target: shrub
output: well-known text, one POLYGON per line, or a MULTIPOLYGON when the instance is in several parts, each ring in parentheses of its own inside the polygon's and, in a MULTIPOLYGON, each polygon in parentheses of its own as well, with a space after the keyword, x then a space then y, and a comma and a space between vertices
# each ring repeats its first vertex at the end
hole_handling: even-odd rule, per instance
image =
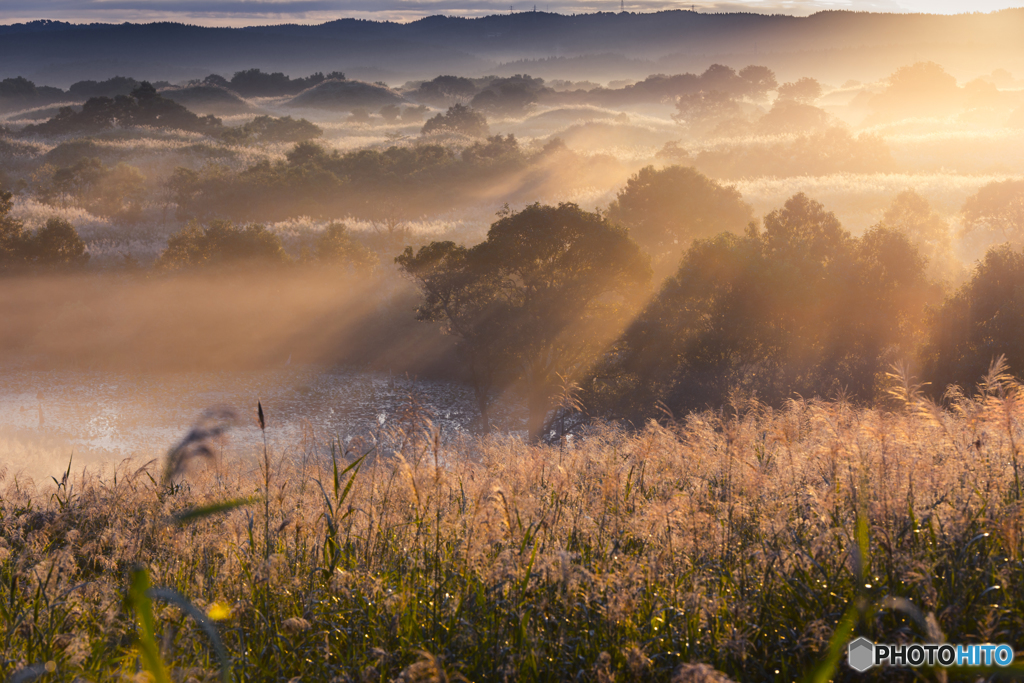
POLYGON ((448 109, 445 114, 438 114, 427 121, 424 125, 421 132, 425 135, 435 132, 443 132, 447 131, 460 133, 474 137, 485 137, 488 133, 488 127, 486 119, 483 115, 464 105, 456 104, 448 109))
POLYGON ((290 260, 284 249, 281 238, 262 224, 252 224, 239 228, 228 221, 213 220, 207 228, 196 222, 192 222, 183 229, 170 237, 167 248, 161 253, 156 264, 158 268, 169 269, 260 262, 267 264, 283 264, 290 260))
POLYGON ((369 270, 376 266, 379 260, 377 256, 354 238, 346 225, 342 223, 331 223, 319 236, 315 244, 314 257, 320 263, 344 266, 356 270, 369 270))
POLYGON ((84 265, 90 259, 86 246, 73 226, 67 220, 55 217, 48 220, 44 227, 33 233, 25 231, 22 223, 9 215, 13 207, 13 195, 9 192, 0 191, 0 268, 33 265, 53 267, 67 267, 84 265))
POLYGON ((39 229, 27 242, 26 255, 29 262, 44 266, 55 267, 84 265, 89 259, 85 244, 71 223, 64 219, 54 217, 48 220, 44 227, 39 229))
POLYGON ((79 112, 69 107, 62 107, 56 116, 41 124, 26 126, 22 131, 27 134, 58 135, 94 133, 114 127, 147 126, 166 129, 177 129, 198 132, 212 132, 221 129, 221 121, 213 116, 198 116, 181 105, 158 94, 150 83, 144 81, 128 95, 119 95, 114 98, 104 96, 89 98, 79 112))
POLYGON ((297 143, 309 141, 322 136, 324 131, 318 126, 305 119, 294 119, 290 116, 277 118, 270 116, 258 116, 254 120, 239 127, 226 132, 225 136, 229 141, 241 143, 256 142, 274 142, 297 143))

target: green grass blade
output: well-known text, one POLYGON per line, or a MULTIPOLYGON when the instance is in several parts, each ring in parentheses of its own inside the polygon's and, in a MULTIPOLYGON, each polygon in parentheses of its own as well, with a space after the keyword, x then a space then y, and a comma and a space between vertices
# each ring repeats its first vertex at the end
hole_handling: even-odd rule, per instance
POLYGON ((828 683, 834 676, 853 631, 858 618, 858 611, 856 605, 851 605, 840 620, 830 641, 826 658, 811 670, 804 679, 804 683, 828 683))
POLYGON ((232 679, 229 657, 215 625, 205 614, 182 595, 173 589, 162 587, 155 587, 148 591, 149 597, 163 600, 180 608, 195 620, 208 636, 218 657, 221 668, 221 678, 224 683, 231 683, 232 679))
POLYGON ((135 611, 139 630, 139 645, 143 666, 153 677, 154 683, 171 683, 159 652, 155 637, 155 620, 149 595, 150 586, 148 572, 143 568, 137 567, 131 571, 130 584, 127 596, 127 606, 135 611))

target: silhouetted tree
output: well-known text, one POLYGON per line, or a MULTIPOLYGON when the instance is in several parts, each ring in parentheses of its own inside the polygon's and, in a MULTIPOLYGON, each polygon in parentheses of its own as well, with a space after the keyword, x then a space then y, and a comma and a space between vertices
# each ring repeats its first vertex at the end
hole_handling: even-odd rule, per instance
POLYGON ((270 116, 258 116, 251 121, 237 128, 225 130, 225 138, 232 142, 246 143, 259 142, 274 142, 297 143, 311 140, 323 136, 323 129, 305 119, 294 119, 290 116, 277 118, 270 116))
POLYGON ((780 100, 790 100, 801 103, 808 104, 812 103, 820 97, 822 93, 822 87, 816 79, 808 77, 804 77, 794 82, 788 82, 778 87, 778 95, 780 100))
POLYGON ((709 92, 720 92, 732 96, 743 96, 747 83, 730 67, 719 64, 713 64, 699 77, 700 89, 709 92))
POLYGON ((934 62, 919 62, 912 65, 900 67, 889 77, 886 89, 869 100, 869 107, 873 110, 875 119, 888 119, 913 116, 927 116, 931 117, 948 115, 961 105, 961 91, 957 86, 956 79, 934 62))
POLYGON ((41 124, 26 126, 22 132, 49 135, 63 135, 77 133, 93 133, 112 127, 146 126, 202 132, 214 132, 220 128, 222 121, 210 115, 199 117, 181 105, 158 94, 150 83, 144 81, 127 96, 119 95, 113 99, 106 97, 95 97, 86 101, 79 113, 69 107, 62 107, 56 116, 41 124))
POLYGON ((693 133, 698 133, 711 126, 720 125, 727 120, 737 117, 741 111, 739 103, 727 92, 719 90, 702 90, 694 93, 682 95, 676 102, 677 113, 672 116, 677 122, 683 124, 693 133))
POLYGON ((346 225, 342 223, 330 223, 318 237, 315 245, 314 258, 321 263, 345 267, 355 270, 369 270, 376 266, 379 261, 378 256, 354 238, 346 225))
POLYGON ((608 208, 608 219, 628 228, 632 238, 652 255, 656 266, 675 268, 678 257, 688 248, 693 239, 712 236, 724 231, 742 232, 752 217, 752 210, 734 187, 725 187, 691 167, 672 166, 657 171, 652 165, 642 169, 628 181, 608 208))
POLYGON ((757 127, 761 132, 773 134, 784 133, 811 133, 823 131, 829 127, 832 117, 825 111, 813 105, 790 99, 780 99, 773 104, 770 111, 758 121, 757 127))
POLYGON ((406 123, 416 123, 423 120, 429 112, 429 108, 423 105, 416 105, 418 106, 405 107, 401 112, 401 120, 406 123))
POLYGON ((926 199, 913 190, 905 190, 897 195, 884 213, 879 226, 903 232, 927 261, 929 272, 934 279, 948 281, 958 279, 961 267, 953 251, 952 237, 947 221, 934 211, 926 199))
POLYGON ((923 274, 924 262, 906 237, 896 231, 876 228, 859 238, 852 238, 823 206, 799 193, 764 218, 764 230, 749 228, 743 236, 724 234, 692 244, 676 273, 622 337, 619 352, 608 356, 585 385, 585 400, 607 407, 608 414, 641 420, 658 415, 659 401, 677 414, 726 403, 732 391, 755 395, 774 405, 797 392, 805 396, 826 395, 839 391, 857 399, 872 399, 880 372, 902 352, 911 352, 926 298, 932 293, 923 274))
POLYGON ((0 268, 23 262, 25 251, 25 236, 22 222, 14 218, 10 215, 13 208, 13 193, 6 191, 0 190, 0 268))
POLYGON ((266 74, 257 68, 235 72, 231 79, 230 85, 235 91, 244 96, 250 96, 274 94, 285 94, 289 92, 288 86, 290 79, 284 74, 279 72, 266 74))
POLYGON ((67 220, 55 217, 48 220, 44 226, 33 233, 25 230, 22 223, 10 216, 13 206, 13 196, 10 192, 0 191, 0 269, 31 265, 45 266, 53 268, 82 266, 90 259, 86 246, 73 226, 67 220))
POLYGON ((977 78, 965 84, 962 89, 962 97, 965 107, 969 109, 980 109, 996 107, 1005 102, 1005 95, 999 90, 995 84, 982 78, 977 78))
POLYGON ((211 74, 201 81, 201 84, 205 85, 209 85, 226 88, 230 88, 230 82, 225 78, 217 74, 211 74))
POLYGON ((435 105, 446 105, 467 103, 478 92, 478 88, 473 81, 467 78, 447 75, 441 75, 431 81, 423 82, 415 91, 415 99, 435 105))
POLYGON ((20 76, 12 78, 7 78, 0 81, 0 97, 31 97, 37 95, 37 88, 33 82, 20 76))
POLYGON ((499 134, 488 138, 485 142, 476 142, 463 150, 461 157, 464 161, 475 165, 509 163, 517 163, 523 161, 523 155, 514 134, 503 136, 499 134))
POLYGON ((91 256, 87 253, 86 245, 70 222, 64 219, 54 217, 49 219, 43 227, 36 231, 26 243, 26 251, 27 261, 40 266, 59 267, 80 266, 85 264, 91 256))
POLYGON ((510 78, 494 80, 483 90, 475 95, 469 105, 475 109, 491 113, 509 115, 521 115, 539 100, 539 93, 551 91, 544 87, 542 79, 521 75, 517 75, 510 78))
POLYGON ((285 263, 289 260, 279 236, 261 224, 252 224, 239 228, 228 221, 214 220, 207 227, 193 221, 169 238, 167 247, 160 255, 156 263, 157 267, 171 270, 191 267, 254 263, 273 264, 285 263))
POLYGON ((321 145, 311 141, 297 143, 290 151, 286 153, 286 158, 289 165, 294 166, 299 166, 317 163, 324 163, 329 157, 328 153, 321 145))
POLYGON ((978 263, 970 280, 931 315, 928 343, 925 349, 923 378, 932 382, 936 394, 940 395, 951 383, 967 388, 977 383, 998 356, 1005 355, 1011 368, 1024 368, 1024 255, 1007 243, 989 250, 978 263))
POLYGON ((966 232, 979 234, 985 239, 1009 243, 1018 247, 1024 243, 1024 180, 1009 180, 1000 182, 991 182, 984 186, 976 193, 967 198, 962 208, 966 232))
POLYGON ((116 76, 101 82, 89 80, 78 81, 70 86, 68 92, 72 97, 87 99, 99 97, 115 98, 119 96, 125 96, 129 94, 141 84, 133 78, 116 76))
POLYGON ((355 123, 368 123, 371 118, 370 113, 364 108, 358 107, 351 110, 348 122, 355 123))
POLYGON ((484 116, 470 108, 460 104, 456 104, 448 109, 445 114, 438 114, 427 121, 420 132, 425 135, 433 132, 446 131, 456 132, 475 137, 485 137, 488 133, 487 121, 484 116))
POLYGON ((419 319, 444 323, 446 331, 460 338, 459 349, 470 371, 485 424, 494 391, 517 381, 524 387, 529 412, 528 427, 531 440, 540 438, 562 378, 579 377, 601 352, 628 310, 627 303, 650 278, 648 260, 625 232, 597 214, 585 212, 572 203, 554 207, 535 204, 519 212, 504 211, 491 227, 484 242, 469 249, 450 242, 434 242, 415 252, 409 247, 395 262, 418 282, 426 298, 418 310, 419 319))
POLYGON ((750 65, 740 70, 738 75, 745 85, 744 91, 744 95, 756 100, 764 99, 769 91, 776 90, 778 86, 775 74, 772 70, 764 66, 750 65))

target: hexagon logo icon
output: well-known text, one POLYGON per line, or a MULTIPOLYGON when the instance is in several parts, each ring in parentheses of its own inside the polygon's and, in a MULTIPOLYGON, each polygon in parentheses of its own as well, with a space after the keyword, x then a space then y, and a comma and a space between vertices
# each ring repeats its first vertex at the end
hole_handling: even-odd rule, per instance
POLYGON ((848 664, 850 668, 858 672, 862 672, 866 671, 874 665, 874 643, 864 637, 859 637, 848 644, 848 664))

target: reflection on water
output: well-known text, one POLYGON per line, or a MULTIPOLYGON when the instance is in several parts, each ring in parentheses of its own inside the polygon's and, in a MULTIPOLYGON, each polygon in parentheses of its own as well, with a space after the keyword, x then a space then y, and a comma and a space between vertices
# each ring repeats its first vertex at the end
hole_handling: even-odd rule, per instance
POLYGON ((311 435, 322 443, 366 433, 397 417, 413 395, 426 406, 446 437, 470 430, 477 416, 471 389, 462 385, 341 369, 291 366, 272 370, 165 374, 144 374, 102 371, 46 371, 0 368, 0 467, 48 477, 54 467, 65 467, 73 450, 76 462, 101 464, 129 457, 144 458, 159 457, 178 442, 204 410, 213 406, 230 406, 240 415, 240 424, 231 433, 231 447, 243 453, 263 443, 254 417, 258 398, 266 413, 268 438, 286 448, 311 435))

